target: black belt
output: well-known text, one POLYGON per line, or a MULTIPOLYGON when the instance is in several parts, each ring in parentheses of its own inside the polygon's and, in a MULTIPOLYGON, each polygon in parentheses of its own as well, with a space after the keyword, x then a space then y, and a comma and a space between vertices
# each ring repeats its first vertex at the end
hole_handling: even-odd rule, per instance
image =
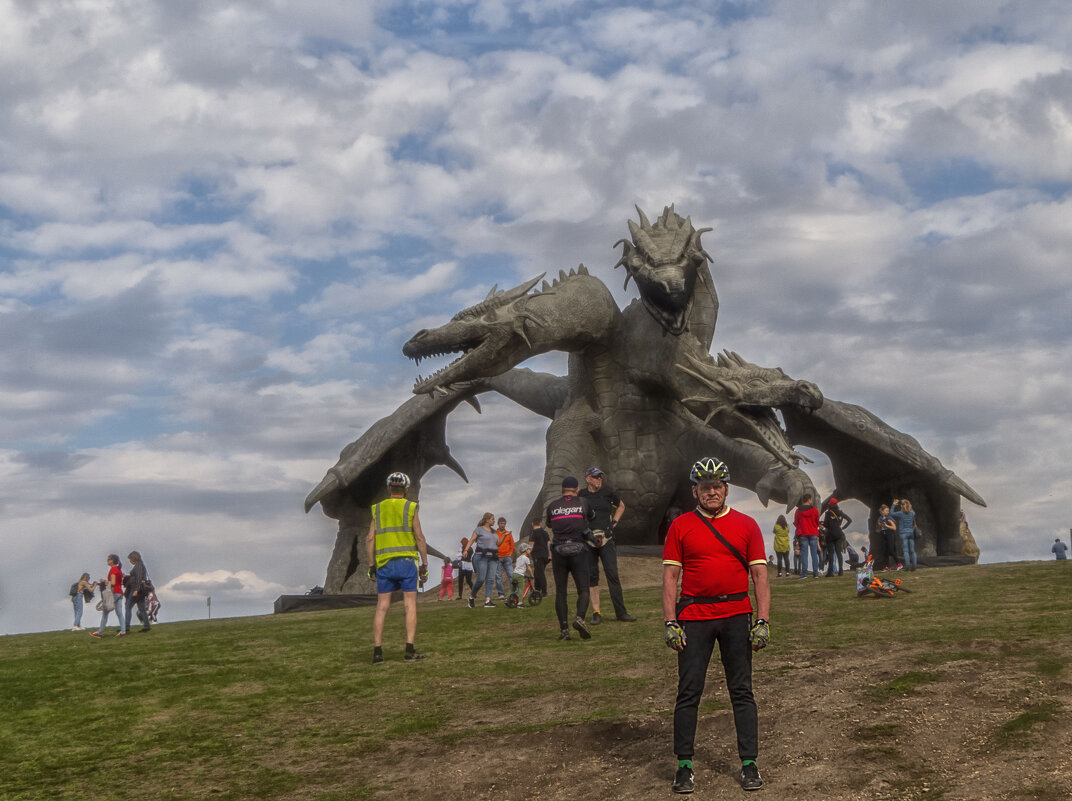
POLYGON ((680 616, 681 612, 687 607, 694 604, 711 604, 722 603, 741 600, 748 598, 748 591, 711 597, 697 596, 681 596, 676 607, 675 612, 676 616, 680 616))

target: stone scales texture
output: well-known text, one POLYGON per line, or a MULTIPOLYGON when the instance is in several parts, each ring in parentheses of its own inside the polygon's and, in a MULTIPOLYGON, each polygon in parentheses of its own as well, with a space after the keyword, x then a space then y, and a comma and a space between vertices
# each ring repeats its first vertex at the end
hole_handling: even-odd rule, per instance
POLYGON ((923 536, 917 547, 923 562, 975 561, 962 553, 960 497, 985 506, 983 499, 914 440, 861 407, 825 398, 814 384, 789 378, 781 369, 760 367, 729 351, 710 355, 719 304, 700 237, 704 233, 668 206, 653 224, 638 208, 639 222, 629 221, 630 238, 620 241, 626 286, 633 279, 641 297, 622 311, 604 284, 581 266, 535 288, 543 276, 508 291, 494 288, 482 302, 460 312, 442 327, 417 332, 402 349, 413 360, 460 352, 460 358, 414 385, 414 396, 344 449, 339 459, 305 501, 306 512, 319 502, 325 514, 339 521, 339 531, 325 581, 327 594, 369 592, 371 586, 359 565, 372 504, 385 496, 386 475, 400 469, 412 478, 411 498, 418 497, 421 477, 433 466, 446 465, 467 480, 445 441, 445 418, 463 400, 479 409, 478 395, 494 391, 549 419, 544 481, 528 515, 536 516, 557 493, 562 478, 596 464, 606 470, 629 511, 615 532, 620 544, 657 545, 671 518, 692 505, 687 475, 693 460, 715 454, 729 465, 734 483, 755 491, 765 506, 771 499, 791 509, 806 491, 818 497, 793 445, 812 447, 830 456, 838 499, 856 498, 872 509, 894 497, 911 499, 923 536), (569 353, 568 376, 553 376, 515 367, 532 356, 553 350, 569 353))

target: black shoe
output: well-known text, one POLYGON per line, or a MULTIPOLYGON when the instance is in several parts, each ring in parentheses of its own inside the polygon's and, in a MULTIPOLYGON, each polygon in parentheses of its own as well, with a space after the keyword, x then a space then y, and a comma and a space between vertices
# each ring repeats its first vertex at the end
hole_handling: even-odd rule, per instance
POLYGON ((592 616, 591 625, 593 626, 600 625, 602 621, 601 612, 594 612, 592 616))
POLYGON ((573 621, 573 627, 580 635, 582 639, 587 640, 591 638, 591 634, 584 620, 578 616, 573 621))
POLYGON ((744 790, 757 790, 761 788, 763 783, 757 767, 754 763, 741 766, 741 785, 744 790))
POLYGON ((405 661, 414 661, 426 659, 428 657, 425 654, 413 651, 407 651, 404 656, 405 661))
POLYGON ((626 613, 617 617, 617 620, 621 622, 636 622, 637 618, 628 613, 626 613))
POLYGON ((467 604, 468 608, 472 609, 475 608, 475 600, 472 596, 467 599, 467 604))
POLYGON ((137 631, 141 632, 147 632, 151 631, 151 627, 147 625, 145 626, 144 626, 137 631))
POLYGON ((383 663, 384 659, 381 653, 374 653, 372 660, 372 664, 374 665, 383 663))
POLYGON ((559 637, 559 641, 566 641, 571 640, 571 636, 569 631, 567 628, 563 628, 560 633, 559 637))
POLYGON ((682 766, 677 769, 672 787, 673 793, 685 794, 694 792, 694 773, 690 768, 682 766))

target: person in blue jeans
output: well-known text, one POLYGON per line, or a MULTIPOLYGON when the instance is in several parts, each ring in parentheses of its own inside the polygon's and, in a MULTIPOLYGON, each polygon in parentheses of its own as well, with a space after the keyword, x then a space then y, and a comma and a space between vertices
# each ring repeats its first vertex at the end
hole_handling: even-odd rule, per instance
POLYGON ((122 565, 118 554, 110 554, 107 559, 109 569, 107 578, 99 582, 102 599, 102 617, 99 629, 89 634, 93 637, 99 639, 103 637, 110 611, 116 611, 120 628, 116 636, 127 636, 127 621, 124 611, 124 595, 122 565))
POLYGON ((797 537, 801 545, 801 565, 800 578, 806 578, 808 573, 808 555, 811 554, 812 576, 817 578, 819 574, 819 554, 818 550, 819 530, 819 513, 814 504, 812 494, 807 493, 802 496, 801 502, 794 515, 794 525, 797 537))
POLYGON ((90 581, 90 577, 88 573, 83 573, 74 588, 75 592, 71 597, 74 613, 73 631, 79 631, 83 630, 81 623, 84 607, 84 602, 92 598, 94 584, 90 581))
POLYGON ((496 606, 492 601, 492 593, 494 589, 494 572, 499 566, 497 537, 491 526, 495 519, 493 513, 487 512, 482 517, 472 535, 465 543, 463 551, 473 548, 474 581, 467 602, 468 608, 475 608, 476 595, 483 586, 485 592, 484 607, 488 608, 496 606))
POLYGON ((899 536, 901 541, 905 568, 911 571, 916 571, 917 561, 915 546, 915 513, 909 500, 905 499, 894 499, 893 506, 896 510, 899 503, 899 510, 891 512, 891 516, 897 524, 899 536))

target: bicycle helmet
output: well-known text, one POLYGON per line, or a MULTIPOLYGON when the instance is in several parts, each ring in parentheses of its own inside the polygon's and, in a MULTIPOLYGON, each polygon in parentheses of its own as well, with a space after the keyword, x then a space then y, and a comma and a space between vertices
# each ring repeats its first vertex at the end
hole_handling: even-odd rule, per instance
POLYGON ((713 457, 705 457, 695 462, 692 467, 690 475, 690 480, 693 485, 708 481, 722 481, 729 484, 730 478, 729 469, 723 462, 713 457))
POLYGON ((410 479, 406 474, 399 472, 394 472, 389 475, 387 479, 387 487, 397 487, 408 488, 410 485, 410 479))

